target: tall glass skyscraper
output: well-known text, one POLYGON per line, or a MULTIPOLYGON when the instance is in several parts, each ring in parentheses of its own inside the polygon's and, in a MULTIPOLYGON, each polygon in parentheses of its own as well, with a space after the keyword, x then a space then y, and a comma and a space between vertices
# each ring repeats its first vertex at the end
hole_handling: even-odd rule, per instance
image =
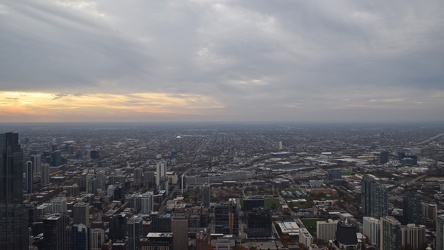
POLYGON ((383 216, 387 216, 388 212, 387 197, 387 192, 385 187, 378 183, 376 177, 372 175, 365 175, 362 180, 361 185, 361 203, 363 215, 366 216, 374 217, 378 219, 383 216))
POLYGON ((27 217, 27 212, 23 202, 23 193, 24 189, 23 180, 23 154, 20 146, 18 143, 18 133, 5 133, 0 135, 0 249, 16 250, 29 249, 29 241, 27 217))

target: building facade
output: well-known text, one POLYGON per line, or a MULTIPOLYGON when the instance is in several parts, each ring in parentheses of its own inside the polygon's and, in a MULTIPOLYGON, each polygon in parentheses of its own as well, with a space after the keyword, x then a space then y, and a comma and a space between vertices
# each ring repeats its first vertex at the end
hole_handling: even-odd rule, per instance
POLYGON ((18 133, 6 133, 4 134, 0 134, 0 183, 1 187, 0 198, 0 249, 20 250, 29 248, 28 218, 28 214, 23 203, 23 194, 24 188, 22 180, 23 180, 23 155, 21 147, 18 143, 18 133))

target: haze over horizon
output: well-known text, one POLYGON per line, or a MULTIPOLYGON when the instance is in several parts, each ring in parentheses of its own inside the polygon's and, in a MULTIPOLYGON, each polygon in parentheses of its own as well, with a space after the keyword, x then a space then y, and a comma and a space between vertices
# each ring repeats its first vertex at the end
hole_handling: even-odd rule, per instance
POLYGON ((434 0, 424 3, 410 0, 402 1, 261 1, 257 0, 229 1, 184 0, 170 1, 84 1, 62 0, 0 1, 0 122, 188 122, 237 122, 286 121, 309 122, 369 122, 444 121, 444 1, 434 0))

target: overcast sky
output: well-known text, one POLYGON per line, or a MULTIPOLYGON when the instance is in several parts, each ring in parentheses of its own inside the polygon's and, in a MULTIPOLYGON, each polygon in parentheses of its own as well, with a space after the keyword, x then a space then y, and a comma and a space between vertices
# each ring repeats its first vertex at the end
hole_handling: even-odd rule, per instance
POLYGON ((355 0, 345 1, 308 0, 270 1, 253 0, 211 1, 200 0, 154 1, 129 0, 121 1, 42 0, 18 1, 0 0, 0 122, 41 121, 294 121, 299 122, 444 121, 444 1, 355 0))

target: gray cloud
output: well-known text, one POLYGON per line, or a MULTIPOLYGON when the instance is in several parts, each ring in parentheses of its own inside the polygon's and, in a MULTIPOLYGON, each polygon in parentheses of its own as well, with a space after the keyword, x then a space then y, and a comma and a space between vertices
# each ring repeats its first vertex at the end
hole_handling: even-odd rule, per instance
MULTIPOLYGON (((217 114, 221 119, 340 120, 370 119, 391 120, 438 119, 437 115, 443 118, 444 66, 444 2, 436 0, 424 4, 416 1, 317 1, 259 1, 255 0, 233 1, 127 1, 123 4, 116 1, 0 1, 0 45, 0 90, 45 91, 63 94, 84 93, 117 93, 160 92, 172 95, 193 94, 211 97, 224 105, 226 110, 217 114), (406 99, 402 103, 388 102, 378 106, 370 100, 384 100, 406 99)), ((217 120, 217 117, 206 116, 201 118, 217 120)))

